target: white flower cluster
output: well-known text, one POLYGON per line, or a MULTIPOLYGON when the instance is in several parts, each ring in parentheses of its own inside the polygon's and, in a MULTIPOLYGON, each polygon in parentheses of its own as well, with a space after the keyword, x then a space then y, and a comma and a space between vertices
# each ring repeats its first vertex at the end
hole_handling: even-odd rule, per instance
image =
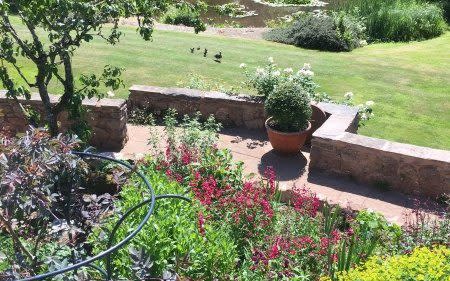
POLYGON ((303 67, 299 70, 298 75, 308 76, 312 77, 314 76, 314 72, 311 69, 311 65, 308 63, 304 63, 303 67))
POLYGON ((261 66, 256 68, 255 72, 251 72, 247 69, 247 65, 245 63, 241 63, 239 67, 244 70, 245 75, 247 76, 251 84, 261 96, 267 97, 275 88, 275 87, 281 83, 295 83, 306 90, 312 96, 317 85, 312 80, 314 73, 311 69, 311 64, 306 63, 297 71, 291 67, 283 68, 278 67, 273 57, 269 57, 267 60, 268 62, 265 66, 261 66))
POLYGON ((360 119, 363 121, 369 120, 370 118, 374 117, 373 111, 372 107, 373 107, 375 103, 373 101, 369 100, 364 104, 359 104, 358 107, 360 115, 360 119))

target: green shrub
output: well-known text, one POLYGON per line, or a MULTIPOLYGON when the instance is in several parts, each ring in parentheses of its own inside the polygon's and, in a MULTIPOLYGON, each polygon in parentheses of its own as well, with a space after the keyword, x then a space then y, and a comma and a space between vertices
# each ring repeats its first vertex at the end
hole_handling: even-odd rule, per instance
MULTIPOLYGON (((200 234, 197 223, 201 208, 191 203, 175 199, 157 200, 154 213, 140 233, 130 242, 129 246, 118 251, 113 260, 113 271, 115 275, 128 280, 142 280, 146 278, 163 276, 165 272, 174 272, 198 280, 212 280, 219 276, 225 276, 234 269, 236 257, 236 247, 227 230, 222 228, 210 228, 205 224, 205 234, 200 234), (142 266, 144 260, 151 260, 150 264, 142 266), (140 270, 136 271, 137 266, 140 270)), ((185 194, 185 188, 175 181, 170 181, 164 174, 160 172, 152 165, 146 165, 142 170, 152 185, 157 194, 185 194)), ((120 194, 121 200, 116 202, 116 207, 124 211, 140 203, 144 197, 148 198, 148 192, 140 183, 139 178, 135 177, 129 184, 124 187, 120 194)), ((147 212, 147 208, 143 207, 128 218, 116 235, 117 239, 122 239, 128 234, 130 229, 135 228, 147 212)), ((117 219, 117 217, 91 235, 90 240, 95 242, 100 235, 103 241, 107 241, 109 234, 117 219)), ((103 250, 105 245, 100 245, 93 243, 96 247, 93 252, 97 253, 103 250)))
POLYGON ((206 11, 207 7, 203 2, 197 2, 196 4, 192 4, 184 2, 180 3, 175 5, 170 6, 167 10, 161 17, 161 22, 168 24, 179 25, 183 25, 191 27, 195 27, 195 32, 205 31, 207 26, 202 22, 200 17, 201 13, 206 11))
POLYGON ((443 246, 439 246, 431 249, 425 247, 417 248, 409 255, 401 255, 385 258, 375 256, 370 258, 364 265, 355 268, 346 273, 341 273, 338 278, 339 281, 404 281, 409 280, 446 281, 450 280, 450 249, 443 246))
POLYGON ((272 117, 271 121, 273 122, 271 126, 284 132, 297 132, 305 129, 308 127, 308 123, 312 113, 309 95, 305 90, 296 83, 285 82, 276 86, 272 93, 265 102, 265 108, 268 116, 272 117))
POLYGON ((331 51, 349 51, 364 44, 365 34, 365 30, 364 26, 359 19, 346 13, 341 12, 328 15, 318 15, 308 14, 300 16, 293 24, 288 27, 274 29, 265 34, 265 39, 268 40, 297 46, 312 49, 331 51))
POLYGON ((367 28, 367 33, 371 41, 408 41, 429 39, 441 35, 445 30, 445 22, 442 8, 437 5, 418 0, 375 0, 371 1, 355 0, 349 0, 343 5, 343 9, 350 12, 363 19, 364 23, 367 28))
POLYGON ((442 8, 444 12, 444 16, 448 24, 449 22, 450 24, 450 1, 446 0, 432 0, 429 2, 433 2, 435 3, 442 8))
POLYGON ((446 209, 438 218, 429 214, 421 208, 417 207, 409 213, 405 213, 405 222, 402 227, 403 233, 396 246, 396 250, 401 253, 410 252, 413 248, 421 246, 430 247, 433 245, 446 245, 450 247, 450 202, 447 202, 446 209))
POLYGON ((302 5, 309 4, 313 1, 309 0, 265 0, 265 2, 271 3, 279 5, 302 5))

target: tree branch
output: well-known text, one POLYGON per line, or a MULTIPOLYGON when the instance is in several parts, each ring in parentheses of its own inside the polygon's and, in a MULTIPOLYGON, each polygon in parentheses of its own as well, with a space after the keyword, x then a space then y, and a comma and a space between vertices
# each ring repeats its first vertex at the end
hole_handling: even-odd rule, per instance
POLYGON ((11 35, 17 43, 23 50, 30 59, 34 61, 33 62, 37 63, 38 59, 39 58, 35 56, 29 48, 26 43, 21 40, 13 26, 11 24, 8 17, 6 15, 2 14, 2 18, 5 23, 5 25, 4 25, 7 29, 7 30, 11 35))
POLYGON ((42 53, 43 52, 42 48, 42 44, 41 41, 36 33, 35 27, 32 25, 26 20, 21 12, 19 12, 19 15, 21 19, 25 24, 29 31, 33 39, 34 44, 38 47, 39 47, 38 52, 38 53, 42 53))
POLYGON ((6 220, 3 216, 1 212, 0 213, 0 222, 5 226, 6 230, 11 236, 12 239, 16 247, 20 248, 25 255, 32 261, 34 260, 34 257, 33 256, 25 247, 20 241, 20 240, 15 232, 12 227, 8 220, 6 220))
POLYGON ((20 67, 13 63, 11 63, 14 67, 15 68, 19 75, 25 82, 29 87, 36 87, 36 83, 30 83, 21 70, 20 67))

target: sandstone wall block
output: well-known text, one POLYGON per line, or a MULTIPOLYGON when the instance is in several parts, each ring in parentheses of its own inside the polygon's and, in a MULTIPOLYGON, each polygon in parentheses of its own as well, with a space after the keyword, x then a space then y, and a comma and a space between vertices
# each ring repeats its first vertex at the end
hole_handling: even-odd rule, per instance
MULTIPOLYGON (((90 144, 103 151, 118 151, 122 149, 127 141, 127 105, 125 100, 117 99, 109 99, 97 100, 93 99, 83 101, 83 105, 87 110, 87 114, 86 119, 91 127, 93 132, 90 144)), ((1 126, 9 127, 17 132, 23 132, 27 129, 28 125, 23 115, 22 111, 15 101, 7 98, 5 91, 0 91, 0 109, 2 113, 0 116, 0 122, 1 126)), ((22 104, 31 106, 42 113, 44 112, 42 103, 38 95, 33 94, 30 101, 21 99, 22 104)), ((60 122, 62 131, 67 130, 71 125, 66 112, 62 112, 58 117, 58 122, 60 122)), ((51 100, 56 103, 59 97, 55 96, 51 96, 51 100)))

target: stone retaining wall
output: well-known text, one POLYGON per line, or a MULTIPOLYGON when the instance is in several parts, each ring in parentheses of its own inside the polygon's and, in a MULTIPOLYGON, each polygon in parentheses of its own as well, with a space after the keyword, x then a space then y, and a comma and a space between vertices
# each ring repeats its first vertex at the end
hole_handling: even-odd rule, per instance
MULTIPOLYGON (((358 181, 400 191, 407 194, 415 194, 436 197, 445 193, 450 194, 450 151, 440 150, 399 143, 357 135, 358 119, 358 112, 356 108, 319 102, 319 107, 330 116, 313 135, 310 156, 310 169, 317 169, 335 174, 348 176, 358 181)), ((149 108, 157 114, 161 114, 169 108, 174 108, 182 114, 191 114, 199 110, 203 115, 214 114, 217 120, 226 126, 235 126, 256 129, 264 128, 265 114, 263 104, 244 96, 229 96, 224 93, 175 88, 166 88, 146 86, 132 86, 127 109, 149 108)), ((87 100, 83 103, 88 109, 88 121, 93 129, 91 144, 103 150, 116 151, 120 150, 126 142, 127 103, 123 100, 115 99, 104 99, 100 101, 87 100)), ((5 92, 0 91, 0 123, 2 127, 7 126, 23 132, 27 125, 17 104, 5 96, 5 92)), ((37 95, 33 95, 32 100, 23 102, 41 110, 42 104, 37 95)), ((65 113, 58 117, 64 129, 69 125, 65 113)), ((56 102, 58 97, 52 96, 52 101, 56 102)))
MULTIPOLYGON (((399 143, 357 135, 358 123, 358 108, 319 102, 318 106, 330 116, 313 135, 310 157, 310 169, 316 169, 339 175, 348 176, 359 182, 375 185, 384 188, 397 190, 407 194, 417 194, 435 197, 446 193, 450 194, 450 151, 439 150, 399 143)), ((175 88, 167 88, 147 86, 134 86, 130 89, 129 108, 149 108, 157 114, 161 114, 169 108, 174 108, 182 114, 191 114, 198 110, 204 115, 214 114, 218 120, 225 125, 245 127, 251 129, 264 128, 265 114, 263 104, 243 96, 229 96, 223 93, 175 88)))
POLYGON ((181 114, 191 114, 197 111, 201 112, 205 116, 213 114, 217 120, 225 126, 232 126, 243 127, 251 129, 259 129, 264 128, 265 116, 264 107, 262 103, 252 100, 246 96, 230 96, 224 93, 216 92, 208 92, 197 90, 182 88, 167 88, 136 85, 130 88, 130 95, 128 101, 128 106, 130 110, 137 108, 148 108, 158 115, 162 114, 169 108, 174 108, 181 114))
MULTIPOLYGON (((108 151, 118 151, 122 149, 127 140, 127 130, 126 126, 127 120, 127 106, 125 100, 117 99, 103 99, 99 101, 95 100, 86 100, 82 102, 88 111, 87 116, 88 122, 92 129, 93 133, 90 144, 101 150, 108 151)), ((7 127, 17 132, 24 132, 28 125, 18 104, 13 100, 6 98, 6 91, 0 91, 0 123, 2 127, 7 127)), ((38 94, 33 94, 30 101, 21 100, 24 105, 29 105, 43 113, 43 105, 38 94)), ((64 132, 70 125, 67 119, 67 113, 62 113, 57 117, 64 132)), ((51 96, 51 101, 55 104, 58 100, 57 96, 51 96)))
POLYGON ((444 194, 450 194, 450 151, 440 150, 388 141, 354 134, 357 115, 357 111, 349 107, 319 103, 319 107, 331 115, 328 119, 313 135, 310 157, 310 169, 318 169, 335 174, 349 176, 357 181, 378 186, 384 189, 393 189, 407 194, 424 195, 435 198, 444 194))

